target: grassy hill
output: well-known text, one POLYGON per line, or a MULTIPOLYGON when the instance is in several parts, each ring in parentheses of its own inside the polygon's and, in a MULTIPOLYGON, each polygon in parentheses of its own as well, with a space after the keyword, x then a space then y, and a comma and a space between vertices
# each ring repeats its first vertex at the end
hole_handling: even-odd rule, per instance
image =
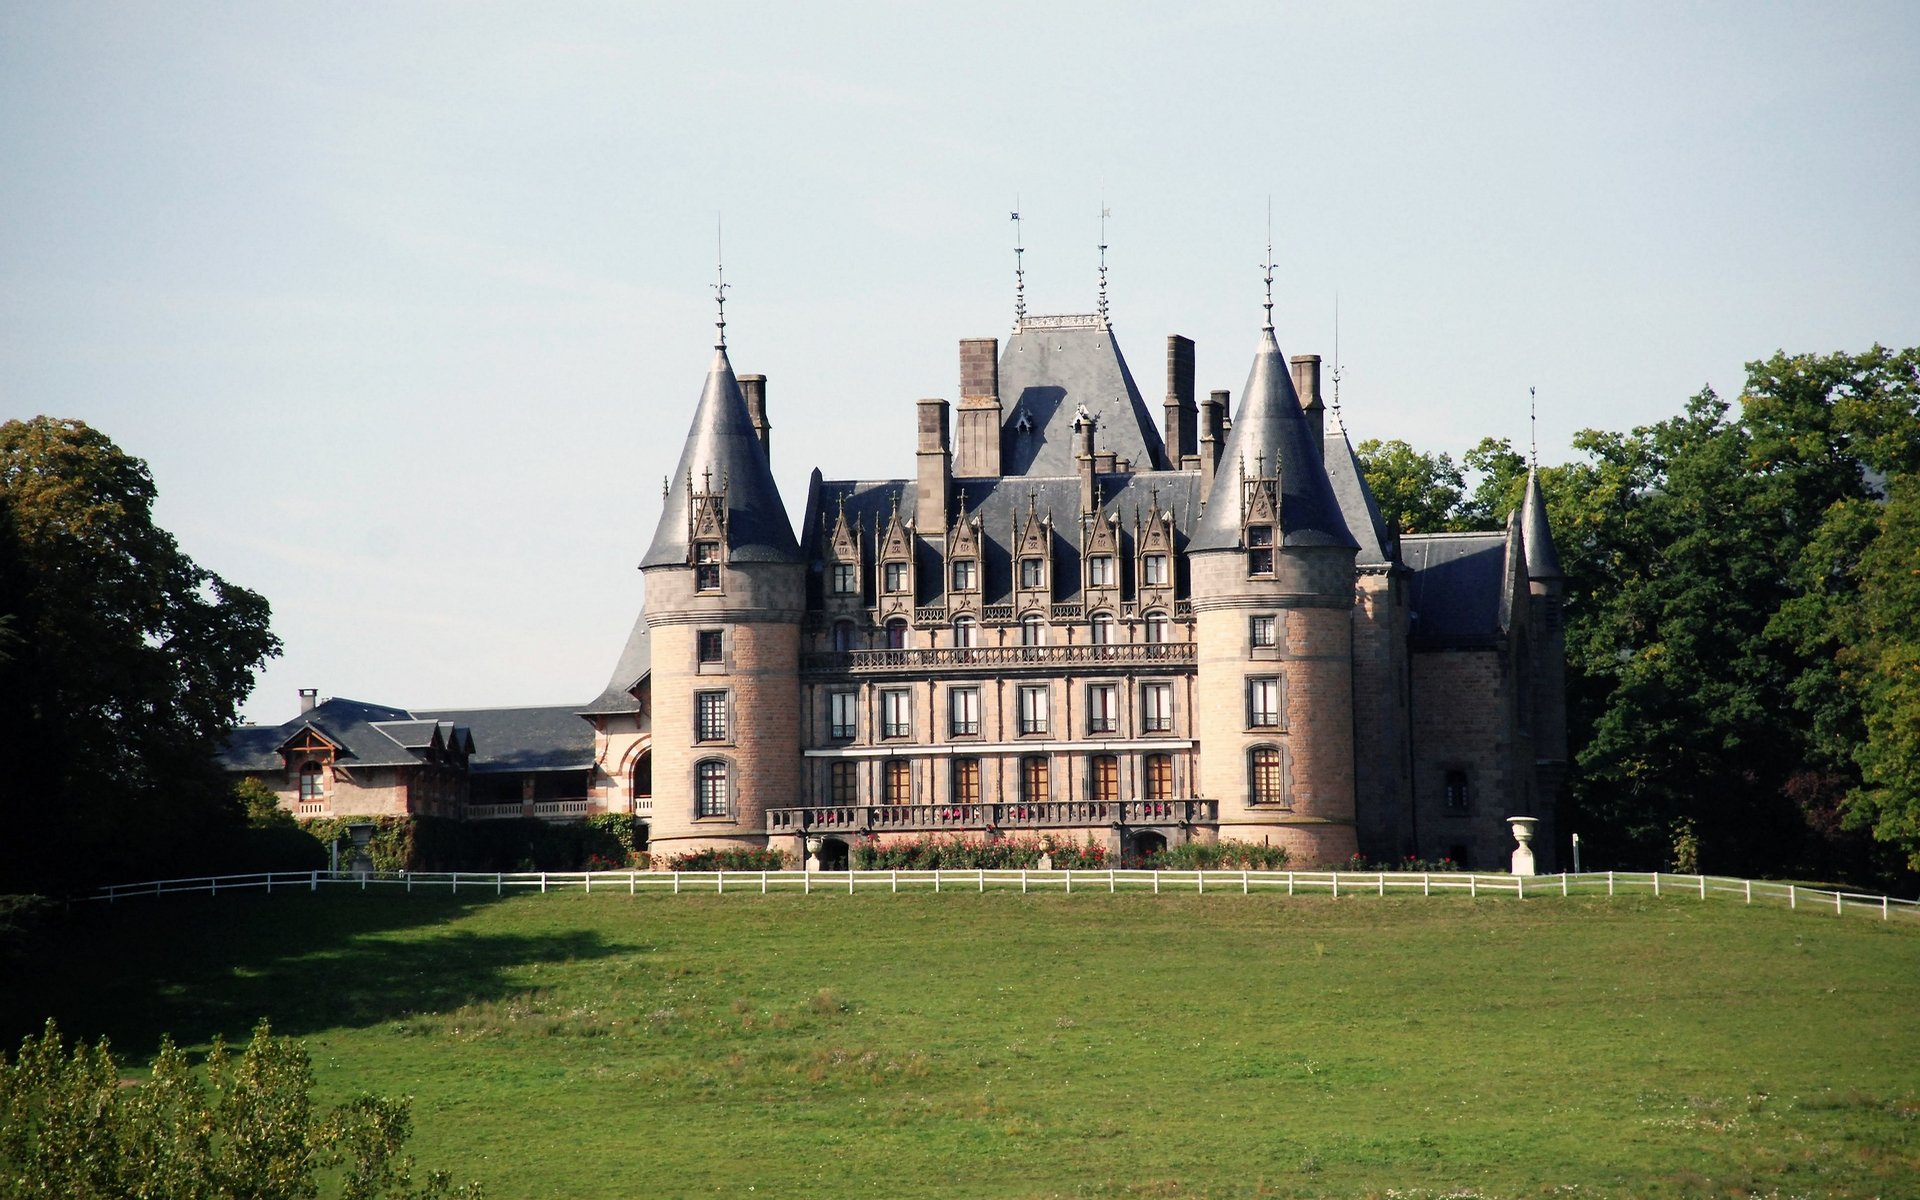
POLYGON ((362 1090, 413 1095, 419 1160, 486 1182, 489 1197, 943 1197, 1920 1195, 1920 925, 1669 898, 1539 900, 1101 895, 450 896, 338 893, 157 898, 82 911, 0 1000, 9 1045, 50 1014, 70 1033, 109 1034, 123 1055, 149 1056, 164 1029, 188 1044, 242 1036, 259 1015, 307 1041, 327 1098, 362 1090))

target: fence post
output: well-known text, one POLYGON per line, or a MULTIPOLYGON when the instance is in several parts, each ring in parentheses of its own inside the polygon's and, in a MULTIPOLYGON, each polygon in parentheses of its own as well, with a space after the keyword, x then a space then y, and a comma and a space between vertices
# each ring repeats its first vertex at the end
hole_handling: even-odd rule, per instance
POLYGON ((849 894, 853 894, 855 889, 855 872, 849 864, 848 873, 849 894))
POLYGON ((1023 894, 1027 894, 1027 871, 1023 867, 1020 874, 1021 886, 1021 890, 1023 894))
POLYGON ((1109 868, 1108 873, 1109 890, 1110 894, 1115 893, 1117 889, 1115 881, 1115 876, 1113 868, 1109 868))
POLYGON ((209 886, 210 895, 217 895, 217 891, 218 877, 209 877, 209 886))
POLYGON ((1881 898, 1882 919, 1885 921, 1889 919, 1888 915, 1889 911, 1888 906, 1888 896, 1884 895, 1881 898))
MULTIPOLYGON (((812 871, 808 870, 803 872, 803 894, 810 895, 812 871)), ((678 888, 678 876, 676 872, 676 892, 678 888)))
POLYGON ((1156 896, 1160 893, 1160 872, 1157 868, 1152 872, 1153 878, 1153 891, 1156 896))
POLYGON ((1338 871, 1330 872, 1332 881, 1332 897, 1337 899, 1339 895, 1338 886, 1339 888, 1338 871))
POLYGON ((984 869, 979 869, 977 872, 978 891, 982 894, 984 893, 984 869))
POLYGON ((411 894, 411 887, 412 879, 410 873, 403 873, 403 877, 405 880, 405 890, 407 894, 411 894))
POLYGON ((890 876, 891 891, 897 894, 898 888, 898 869, 893 869, 890 876))
POLYGON ((630 896, 636 894, 637 884, 637 872, 630 870, 629 875, 629 884, 630 896))
POLYGON ((1790 909, 1797 909, 1797 890, 1795 885, 1789 884, 1789 893, 1790 909))
POLYGON ((936 868, 933 873, 934 877, 934 889, 936 894, 940 894, 941 890, 941 873, 940 869, 936 868))
POLYGON ((761 873, 761 891, 763 895, 767 894, 768 888, 768 874, 764 869, 761 873))
POLYGON ((681 889, 681 872, 677 871, 673 871, 674 894, 679 894, 681 889))
POLYGON ((310 883, 310 892, 317 892, 319 872, 316 870, 311 872, 310 883))
POLYGON ((724 894, 724 884, 725 870, 716 871, 716 890, 717 894, 724 894))
POLYGON ((1567 874, 1564 871, 1561 875, 1563 899, 1569 895, 1569 883, 1567 874))
POLYGON ((1423 872, 1423 896, 1430 896, 1430 873, 1423 872))
POLYGON ((1835 892, 1836 909, 1836 913, 1843 913, 1843 894, 1837 888, 1835 892))
POLYGON ((1291 897, 1295 895, 1295 874, 1290 869, 1287 873, 1287 878, 1288 896, 1291 897))
POLYGON ((1744 880, 1745 903, 1750 906, 1752 902, 1752 880, 1749 878, 1744 880))
POLYGON ((1660 873, 1656 870, 1653 874, 1653 894, 1656 898, 1660 896, 1660 873))
POLYGON ((1707 883, 1706 878, 1703 874, 1699 876, 1700 892, 1700 897, 1703 901, 1707 896, 1707 883))
POLYGON ((1072 885, 1072 872, 1070 868, 1064 872, 1065 880, 1065 895, 1071 895, 1072 885))
POLYGON ((1614 896, 1614 872, 1610 869, 1607 873, 1607 893, 1610 898, 1614 896))
POLYGON ((1469 885, 1470 899, 1477 899, 1477 875, 1469 873, 1469 885))
POLYGON ((503 874, 496 871, 496 895, 503 895, 503 874))
POLYGON ((543 870, 540 874, 540 886, 542 894, 546 893, 548 889, 547 884, 547 874, 543 870))
POLYGON ((1196 869, 1196 894, 1200 895, 1204 895, 1204 871, 1196 869))
POLYGON ((586 894, 590 894, 593 875, 589 870, 588 872, 583 872, 584 888, 586 894))
POLYGON ((1379 887, 1379 895, 1384 898, 1385 892, 1385 873, 1381 872, 1378 879, 1379 887))
POLYGON ((1248 872, 1244 869, 1242 873, 1243 895, 1249 894, 1250 887, 1249 886, 1248 872))

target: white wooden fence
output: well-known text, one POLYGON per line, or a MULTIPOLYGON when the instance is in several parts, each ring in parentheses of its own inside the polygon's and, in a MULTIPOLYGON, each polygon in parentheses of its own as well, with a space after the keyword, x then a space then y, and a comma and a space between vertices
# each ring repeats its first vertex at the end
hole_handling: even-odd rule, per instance
POLYGON ((1643 895, 1730 899, 1821 912, 1872 911, 1885 921, 1896 915, 1920 917, 1920 901, 1734 877, 1617 872, 1524 876, 1502 874, 1245 870, 997 870, 737 871, 668 872, 640 871, 481 873, 408 872, 361 875, 320 871, 267 873, 158 880, 104 887, 89 899, 108 901, 172 894, 337 889, 505 893, 562 891, 693 894, 706 893, 962 891, 1216 893, 1354 896, 1386 896, 1389 892, 1523 898, 1643 895))

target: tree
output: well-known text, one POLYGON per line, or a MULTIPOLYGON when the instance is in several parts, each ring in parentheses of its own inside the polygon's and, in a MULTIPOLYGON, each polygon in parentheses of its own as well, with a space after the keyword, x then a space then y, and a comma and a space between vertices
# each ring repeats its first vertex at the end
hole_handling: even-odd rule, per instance
POLYGON ((341 1200, 418 1200, 445 1195, 480 1200, 477 1183, 454 1189, 445 1173, 433 1172, 416 1188, 413 1159, 402 1152, 411 1132, 409 1102, 363 1095, 322 1114, 309 1099, 313 1080, 309 1057, 299 1041, 274 1037, 264 1020, 237 1056, 217 1039, 200 1082, 184 1054, 164 1038, 148 1080, 129 1087, 105 1041, 75 1044, 70 1054, 51 1020, 39 1038, 27 1037, 13 1061, 0 1058, 0 1200, 311 1200, 319 1194, 318 1175, 336 1182, 341 1200))
POLYGON ((199 567, 151 517, 156 488, 146 465, 82 422, 39 417, 0 424, 0 610, 16 637, 0 667, 0 778, 10 833, 0 840, 0 890, 54 890, 180 858, 241 819, 237 805, 213 761, 218 741, 233 725, 258 667, 279 649, 266 600, 199 567))
POLYGON ((1465 480, 1461 470, 1446 453, 1421 453, 1403 440, 1367 439, 1360 444, 1356 452, 1369 487, 1388 526, 1404 533, 1429 533, 1448 529, 1464 493, 1465 480))
POLYGON ((1863 553, 1857 574, 1861 603, 1855 611, 1856 637, 1842 653, 1850 687, 1861 703, 1863 735, 1853 755, 1861 774, 1860 786, 1847 798, 1850 814, 1880 839, 1903 849, 1909 869, 1920 870, 1920 475, 1906 474, 1893 478, 1872 545, 1863 553))

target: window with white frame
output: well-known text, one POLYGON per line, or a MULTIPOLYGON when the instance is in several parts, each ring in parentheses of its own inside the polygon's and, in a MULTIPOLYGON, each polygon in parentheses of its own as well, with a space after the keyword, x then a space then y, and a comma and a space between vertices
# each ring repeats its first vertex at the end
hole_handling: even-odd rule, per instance
POLYGON ((1114 585, 1114 561, 1112 555, 1090 555, 1087 560, 1088 587, 1110 587, 1114 585))
POLYGON ((1020 560, 1020 587, 1031 589, 1044 587, 1044 560, 1039 557, 1027 557, 1020 560))
POLYGON ((856 691, 836 691, 829 694, 829 738, 836 740, 850 740, 856 736, 858 705, 856 691))
POLYGON ((1118 687, 1107 682, 1087 685, 1087 726, 1090 734, 1115 733, 1118 728, 1118 687))
POLYGON ((701 818, 724 817, 729 813, 728 768, 724 761, 710 759, 699 762, 696 767, 696 785, 695 816, 701 818))
POLYGON ((1269 614, 1251 616, 1249 620, 1249 638, 1251 646, 1255 648, 1270 648, 1276 646, 1276 616, 1269 614))
POLYGON ((1022 685, 1018 692, 1018 728, 1020 733, 1026 735, 1047 733, 1049 729, 1048 688, 1043 685, 1022 685))
POLYGON ((1170 623, 1165 612, 1148 612, 1145 618, 1145 641, 1150 644, 1162 644, 1169 641, 1170 623))
POLYGON ((1103 612, 1094 614, 1089 623, 1090 643, 1096 645, 1108 645, 1114 643, 1114 621, 1111 614, 1103 612))
POLYGON ((1148 682, 1141 685, 1140 701, 1141 705, 1141 730, 1145 733, 1168 733, 1173 729, 1172 702, 1172 685, 1167 682, 1148 682))
POLYGON ((1022 619, 1021 632, 1021 645, 1026 646, 1039 646, 1045 644, 1045 627, 1042 618, 1037 614, 1029 614, 1022 619))
POLYGON ((884 590, 889 593, 904 593, 908 586, 908 563, 895 561, 884 563, 884 590))
POLYGON ((904 738, 912 736, 912 718, 911 691, 904 689, 888 689, 881 693, 883 736, 889 738, 904 738))
POLYGON ((888 621, 885 628, 887 645, 888 649, 903 649, 908 647, 909 635, 909 627, 906 619, 896 618, 888 621))
POLYGON ((1247 680, 1247 725, 1252 728, 1277 728, 1281 722, 1281 710, 1280 679, 1274 676, 1252 677, 1247 680))
POLYGON ((319 803, 325 799, 325 775, 319 762, 309 761, 301 765, 299 779, 299 802, 304 803, 319 803))
POLYGON ((1274 535, 1272 525, 1249 525, 1245 532, 1249 575, 1272 575, 1274 568, 1274 535))
POLYGON ((953 561, 951 565, 951 591, 971 591, 977 588, 976 576, 977 572, 976 560, 969 558, 961 558, 953 561))
POLYGON ((950 734, 954 736, 977 736, 980 731, 980 690, 976 687, 956 687, 949 690, 950 734))
POLYGON ((700 541, 695 544, 695 585, 697 591, 718 591, 721 585, 720 544, 714 541, 700 541))
POLYGON ((857 589, 856 573, 854 563, 835 563, 833 567, 832 590, 835 595, 853 595, 857 589))
POLYGON ((725 741, 728 735, 728 693, 724 691, 700 691, 695 693, 695 736, 697 741, 725 741))
POLYGON ((971 617, 959 617, 954 622, 953 627, 954 647, 959 648, 974 648, 978 643, 978 625, 971 617))
POLYGON ((1169 583, 1168 556, 1160 553, 1150 553, 1142 556, 1141 563, 1141 586, 1165 586, 1169 583))

